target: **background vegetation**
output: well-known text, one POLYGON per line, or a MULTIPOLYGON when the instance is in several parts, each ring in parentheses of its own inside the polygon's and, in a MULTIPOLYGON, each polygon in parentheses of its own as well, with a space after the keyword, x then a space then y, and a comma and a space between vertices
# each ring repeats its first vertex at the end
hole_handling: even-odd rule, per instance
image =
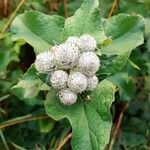
MULTIPOLYGON (((70 145, 71 133, 70 125, 65 119, 57 122, 47 116, 43 104, 43 98, 36 96, 39 89, 29 87, 29 90, 23 89, 19 89, 18 92, 13 90, 11 87, 15 85, 21 79, 23 75, 34 61, 35 59, 35 54, 32 47, 22 40, 12 41, 9 27, 12 21, 15 16, 22 13, 27 10, 36 10, 46 14, 58 14, 66 18, 74 14, 75 11, 80 7, 82 0, 24 0, 0 0, 0 80, 0 150, 47 150, 45 149, 53 150, 57 149, 58 150, 62 149, 67 150, 71 149, 70 145)), ((122 72, 120 72, 114 76, 110 77, 110 80, 117 85, 115 100, 111 108, 111 112, 113 119, 113 125, 109 143, 106 149, 109 150, 150 150, 150 79, 150 0, 99 0, 102 9, 100 14, 104 17, 110 17, 118 13, 137 14, 142 15, 145 19, 146 24, 144 44, 132 51, 131 55, 126 66, 124 67, 122 72)), ((42 91, 39 95, 43 95, 42 91)))

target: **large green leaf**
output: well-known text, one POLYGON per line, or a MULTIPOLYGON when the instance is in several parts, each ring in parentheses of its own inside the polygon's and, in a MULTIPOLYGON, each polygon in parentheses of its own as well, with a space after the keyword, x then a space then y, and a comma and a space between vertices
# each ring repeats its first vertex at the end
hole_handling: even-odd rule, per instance
POLYGON ((110 107, 111 104, 114 99, 115 86, 110 82, 106 80, 103 80, 99 85, 89 96, 90 100, 86 101, 86 102, 80 98, 77 103, 71 106, 66 106, 60 103, 56 93, 52 88, 49 93, 45 102, 45 106, 47 114, 51 117, 56 120, 60 120, 61 119, 66 118, 69 120, 73 130, 73 134, 72 145, 73 150, 103 150, 107 143, 109 139, 110 130, 111 126, 110 107))
POLYGON ((98 43, 101 43, 106 37, 104 33, 104 29, 102 27, 102 23, 100 14, 100 10, 98 8, 99 3, 98 0, 85 0, 80 8, 75 12, 74 16, 73 16, 69 18, 65 21, 65 25, 63 35, 63 37, 61 38, 65 39, 70 36, 75 36, 73 35, 80 36, 85 33, 91 34, 93 36, 97 39, 98 43))
POLYGON ((106 19, 105 27, 106 35, 112 39, 112 43, 104 47, 101 47, 101 51, 100 54, 104 54, 108 56, 111 55, 116 55, 115 59, 114 59, 105 67, 100 70, 101 74, 102 73, 114 74, 121 70, 126 63, 131 52, 134 49, 138 46, 142 44, 144 40, 143 37, 143 32, 142 34, 144 27, 144 19, 140 16, 133 16, 124 14, 120 14, 118 15, 113 17, 107 20, 106 19))
POLYGON ((36 52, 38 53, 42 51, 44 51, 50 47, 50 45, 53 45, 55 41, 56 42, 60 42, 61 38, 62 31, 64 24, 64 18, 54 15, 55 16, 50 16, 43 14, 39 12, 31 11, 27 12, 23 13, 25 14, 18 15, 12 23, 11 28, 11 29, 13 36, 12 36, 14 40, 20 39, 21 38, 23 39, 35 48, 36 52))

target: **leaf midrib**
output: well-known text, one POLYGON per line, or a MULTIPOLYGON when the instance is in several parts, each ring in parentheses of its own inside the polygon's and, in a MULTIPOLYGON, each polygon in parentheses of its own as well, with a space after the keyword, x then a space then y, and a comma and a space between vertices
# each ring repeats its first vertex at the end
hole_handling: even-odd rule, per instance
MULTIPOLYGON (((98 139, 94 132, 90 129, 89 123, 87 118, 85 109, 85 105, 83 103, 83 109, 84 113, 87 123, 89 131, 88 131, 91 144, 92 149, 93 148, 90 135, 90 131, 93 133, 97 140, 97 143, 99 143, 99 140, 98 139)), ((86 105, 89 107, 90 107, 88 104, 86 105)), ((98 150, 99 148, 99 144, 98 145, 98 150)), ((94 110, 95 110, 95 109, 94 108, 94 110)), ((96 110, 96 112, 97 112, 97 111, 96 110)))

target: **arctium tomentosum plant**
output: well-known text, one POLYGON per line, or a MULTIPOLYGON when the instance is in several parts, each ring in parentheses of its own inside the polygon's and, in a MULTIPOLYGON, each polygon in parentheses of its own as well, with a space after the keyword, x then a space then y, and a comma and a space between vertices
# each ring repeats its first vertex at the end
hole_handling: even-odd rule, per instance
POLYGON ((86 35, 82 35, 80 38, 72 36, 68 38, 66 42, 62 44, 53 46, 53 47, 46 52, 40 53, 37 57, 35 61, 35 66, 38 71, 42 73, 49 73, 50 75, 50 79, 49 83, 50 83, 52 87, 58 91, 60 100, 63 104, 68 105, 74 104, 77 100, 77 94, 86 91, 90 90, 94 90, 98 84, 98 79, 95 74, 97 70, 98 70, 100 65, 100 61, 98 57, 94 52, 96 48, 96 42, 95 38, 87 34, 86 35))
MULTIPOLYGON (((99 0, 85 0, 80 8, 76 11, 74 15, 66 19, 60 16, 55 15, 51 16, 33 11, 26 12, 16 17, 12 24, 11 29, 14 40, 23 39, 33 47, 36 54, 36 58, 35 62, 25 74, 23 78, 13 89, 14 90, 20 88, 26 91, 29 89, 34 91, 34 96, 30 94, 30 98, 39 100, 41 92, 48 93, 45 98, 44 105, 47 114, 56 121, 66 118, 68 119, 72 128, 73 137, 72 138, 72 150, 103 150, 108 142, 109 140, 111 125, 111 120, 110 107, 114 99, 115 87, 108 78, 113 75, 119 72, 125 65, 132 50, 143 43, 143 33, 144 21, 141 16, 123 14, 119 14, 108 19, 102 18, 99 8, 99 0)), ((26 103, 28 102, 25 94, 23 95, 26 103)))

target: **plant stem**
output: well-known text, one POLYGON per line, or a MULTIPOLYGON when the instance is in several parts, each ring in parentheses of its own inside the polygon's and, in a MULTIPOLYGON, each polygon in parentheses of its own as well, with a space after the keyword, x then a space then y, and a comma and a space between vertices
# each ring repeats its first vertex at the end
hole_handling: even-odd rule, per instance
POLYGON ((10 25, 14 18, 17 12, 26 0, 21 0, 21 1, 18 5, 15 10, 11 15, 7 22, 3 28, 0 34, 0 40, 2 38, 3 34, 7 29, 10 25))
POLYGON ((0 130, 0 134, 1 140, 2 140, 6 150, 9 150, 9 148, 6 140, 3 134, 2 130, 0 130))
POLYGON ((66 19, 68 16, 67 4, 67 0, 63 0, 64 6, 64 15, 66 19))
POLYGON ((72 135, 72 133, 71 133, 69 134, 68 134, 60 144, 59 144, 57 149, 55 150, 62 150, 63 146, 71 139, 72 135))
POLYGON ((111 138, 107 148, 105 149, 108 150, 112 150, 114 143, 116 139, 116 137, 118 134, 119 129, 123 118, 124 113, 128 107, 129 105, 129 103, 127 103, 123 108, 120 114, 116 123, 116 126, 115 124, 113 129, 111 138))
POLYGON ((19 124, 30 121, 38 120, 45 119, 49 118, 49 116, 45 115, 41 116, 32 116, 31 118, 31 116, 20 119, 16 120, 18 119, 14 120, 11 120, 4 122, 0 124, 0 129, 4 128, 18 124, 19 124))
POLYGON ((112 16, 119 2, 119 0, 114 0, 114 1, 110 10, 108 17, 109 18, 112 16))

